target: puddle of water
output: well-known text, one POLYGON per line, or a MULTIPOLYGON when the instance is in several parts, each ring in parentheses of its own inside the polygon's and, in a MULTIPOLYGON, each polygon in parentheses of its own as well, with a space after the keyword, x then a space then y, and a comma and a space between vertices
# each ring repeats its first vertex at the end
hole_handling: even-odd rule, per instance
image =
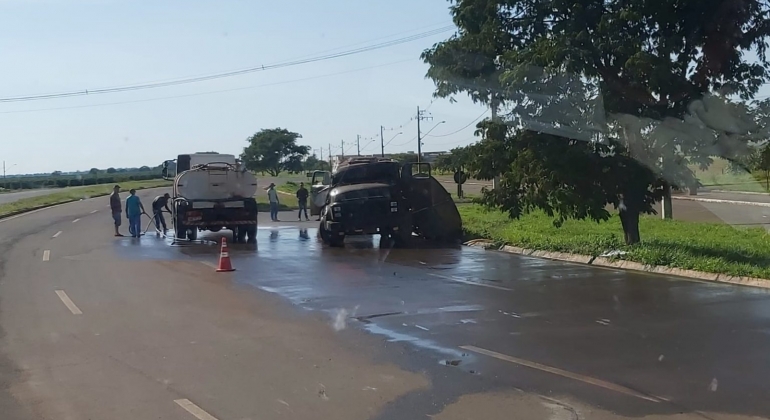
POLYGON ((364 329, 370 333, 387 337, 389 342, 407 342, 423 349, 449 356, 454 360, 461 359, 464 353, 453 348, 444 347, 430 340, 427 340, 407 334, 401 333, 387 329, 372 323, 364 324, 364 329))

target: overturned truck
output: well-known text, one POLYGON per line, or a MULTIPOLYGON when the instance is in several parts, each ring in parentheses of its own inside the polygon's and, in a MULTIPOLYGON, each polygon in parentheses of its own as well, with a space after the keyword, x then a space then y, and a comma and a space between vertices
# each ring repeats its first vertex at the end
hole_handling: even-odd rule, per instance
POLYGON ((311 174, 311 213, 320 219, 319 233, 323 241, 332 246, 342 246, 345 236, 378 234, 392 238, 396 244, 405 245, 416 235, 426 239, 440 241, 456 241, 461 238, 462 226, 459 213, 450 195, 432 175, 429 163, 408 163, 403 165, 394 160, 381 158, 352 158, 340 163, 332 173, 325 171, 316 171, 311 174))

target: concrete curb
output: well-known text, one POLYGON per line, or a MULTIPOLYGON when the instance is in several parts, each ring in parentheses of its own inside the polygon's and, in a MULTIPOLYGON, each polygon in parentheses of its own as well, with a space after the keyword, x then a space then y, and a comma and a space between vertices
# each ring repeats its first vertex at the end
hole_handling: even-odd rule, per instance
POLYGON ((713 190, 703 191, 706 192, 727 193, 732 194, 747 195, 751 195, 766 196, 770 197, 770 193, 757 192, 741 191, 719 190, 721 189, 711 189, 713 190))
POLYGON ((700 198, 696 197, 676 196, 672 196, 672 199, 681 200, 712 203, 730 204, 755 206, 764 207, 770 207, 770 203, 756 202, 745 201, 727 200, 720 199, 700 198))
POLYGON ((466 242, 464 245, 509 253, 534 257, 603 267, 652 273, 713 282, 770 289, 770 280, 759 278, 736 276, 661 266, 652 266, 630 261, 575 254, 534 250, 506 245, 498 246, 492 241, 479 239, 466 242))

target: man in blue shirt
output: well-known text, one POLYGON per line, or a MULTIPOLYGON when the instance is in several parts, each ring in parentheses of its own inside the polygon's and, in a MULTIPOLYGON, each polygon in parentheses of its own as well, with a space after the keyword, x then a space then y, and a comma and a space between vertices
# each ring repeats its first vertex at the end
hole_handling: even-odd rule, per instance
POLYGON ((129 224, 129 231, 134 238, 139 238, 141 234, 141 216, 145 211, 143 206, 138 196, 136 196, 136 190, 131 188, 130 194, 126 201, 126 213, 129 224))

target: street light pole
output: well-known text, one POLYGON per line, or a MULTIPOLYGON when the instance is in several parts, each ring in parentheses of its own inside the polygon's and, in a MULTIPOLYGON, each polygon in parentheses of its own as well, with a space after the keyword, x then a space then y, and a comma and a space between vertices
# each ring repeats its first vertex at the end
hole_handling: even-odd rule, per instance
MULTIPOLYGON (((446 121, 440 121, 432 128, 427 132, 425 133, 425 137, 426 136, 436 128, 440 125, 446 123, 446 121)), ((421 147, 418 152, 418 164, 421 160, 421 152, 420 154, 421 149, 421 147)), ((421 143, 420 144, 421 146, 421 143)))
POLYGON ((380 130, 381 144, 381 157, 385 158, 384 157, 385 155, 384 152, 384 143, 383 134, 384 128, 381 124, 380 130))

